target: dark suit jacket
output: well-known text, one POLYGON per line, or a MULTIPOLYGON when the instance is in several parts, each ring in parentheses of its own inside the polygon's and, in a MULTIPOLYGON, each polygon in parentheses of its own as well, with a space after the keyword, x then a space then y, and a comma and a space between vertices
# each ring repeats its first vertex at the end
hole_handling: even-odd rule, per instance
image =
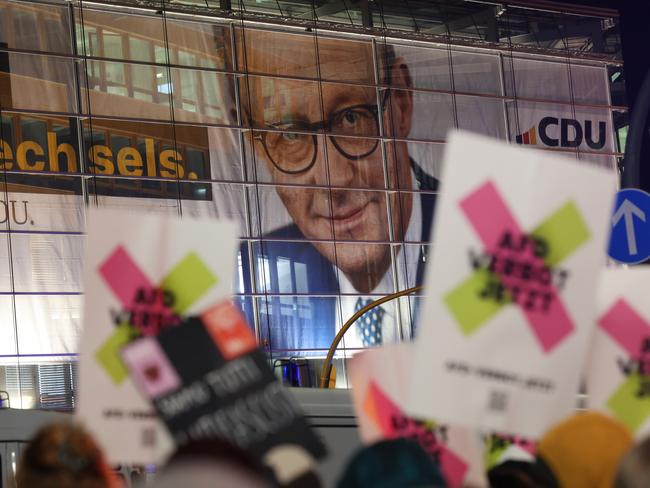
MULTIPOLYGON (((336 295, 340 292, 334 265, 321 255, 311 243, 302 241, 305 237, 294 223, 274 231, 264 237, 274 239, 253 243, 253 252, 257 276, 266 283, 257 282, 257 289, 272 294, 310 295, 306 296, 268 296, 258 300, 261 340, 270 350, 280 352, 280 356, 312 355, 303 350, 327 350, 335 335, 338 311, 336 295), (285 240, 301 240, 297 242, 281 242, 285 240), (261 268, 267 268, 263 273, 261 268)), ((431 231, 436 194, 420 193, 422 213, 422 242, 428 242, 431 231)), ((438 191, 438 181, 425 173, 415 162, 410 161, 421 191, 438 191)), ((427 249, 422 246, 415 283, 422 284, 424 276, 424 254, 427 249)), ((247 253, 242 252, 242 260, 246 271, 248 259, 247 253)), ((253 313, 249 306, 244 308, 247 314, 253 313)), ((345 320, 349 317, 338 317, 345 320)))

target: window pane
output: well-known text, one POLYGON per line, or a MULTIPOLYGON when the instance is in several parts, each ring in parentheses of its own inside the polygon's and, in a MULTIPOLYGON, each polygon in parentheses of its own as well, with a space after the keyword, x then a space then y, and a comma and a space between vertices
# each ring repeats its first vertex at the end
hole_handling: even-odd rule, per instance
POLYGON ((17 292, 60 292, 82 292, 82 263, 84 236, 70 235, 24 234, 10 234, 14 283, 17 292))
POLYGON ((183 21, 172 19, 167 19, 166 28, 169 47, 172 52, 178 52, 178 64, 182 65, 220 69, 232 70, 232 59, 230 39, 230 31, 228 27, 213 24, 183 21))
POLYGON ((172 85, 169 79, 167 68, 162 67, 99 61, 89 61, 81 66, 79 81, 82 93, 82 105, 84 113, 90 113, 97 115, 127 117, 160 120, 171 120, 170 103, 170 95, 172 91, 172 85), (87 65, 86 71, 83 65, 87 65))
MULTIPOLYGON (((17 354, 16 340, 15 335, 13 305, 11 296, 7 295, 0 295, 0 364, 5 364, 9 362, 16 362, 15 358, 2 358, 1 355, 13 355, 17 354)), ((3 267, 0 263, 0 286, 4 292, 3 279, 3 267)), ((0 246, 3 246, 5 243, 2 237, 0 237, 0 246)), ((2 248, 0 248, 0 259, 3 259, 2 248)))
POLYGON ((81 194, 81 179, 77 177, 38 176, 15 174, 5 174, 7 184, 0 184, 0 230, 9 230, 21 232, 44 231, 67 232, 82 232, 84 228, 83 207, 83 198, 81 194))
POLYGON ((336 297, 288 297, 262 297, 257 299, 258 303, 261 343, 267 347, 272 357, 311 356, 324 357, 336 333, 338 310, 336 297))
MULTIPOLYGON (((390 301, 376 307, 359 318, 345 334, 339 348, 340 352, 346 351, 355 353, 362 350, 381 345, 399 342, 400 338, 400 319, 398 311, 397 302, 390 301)), ((341 323, 337 324, 337 332, 344 323, 348 320, 363 306, 381 297, 373 294, 373 296, 342 296, 339 303, 341 310, 341 323)))
POLYGON ((402 290, 422 285, 424 281, 427 262, 431 255, 431 246, 425 243, 411 244, 407 243, 402 245, 395 245, 397 258, 398 276, 398 288, 402 290))
POLYGON ((391 95, 389 99, 389 107, 392 114, 393 122, 390 126, 393 130, 389 133, 392 137, 436 141, 445 141, 448 130, 455 127, 453 103, 452 95, 423 92, 416 92, 401 90, 391 90, 391 95), (410 107, 413 111, 411 120, 403 120, 405 115, 410 107))
POLYGON ((486 94, 501 95, 501 88, 499 60, 495 55, 480 54, 454 50, 451 52, 452 60, 454 89, 459 92, 486 94))
POLYGON ((339 277, 341 293, 374 293, 383 295, 393 293, 395 289, 393 278, 392 262, 389 244, 346 243, 336 242, 335 247, 335 261, 339 270, 339 277))
POLYGON ((411 192, 401 191, 390 194, 390 214, 392 219, 394 232, 394 242, 424 242, 428 241, 431 230, 437 195, 430 192, 411 192))
POLYGON ((71 112, 75 110, 76 101, 72 60, 38 55, 32 55, 13 53, 6 53, 6 59, 7 69, 0 71, 0 99, 3 109, 15 109, 62 112, 71 112))
POLYGON ((246 133, 246 167, 249 181, 293 185, 328 185, 330 173, 326 158, 335 150, 330 144, 326 145, 326 138, 321 135, 274 131, 257 131, 246 133))
POLYGON ((402 324, 404 332, 404 336, 407 338, 417 339, 419 328, 425 326, 425 319, 423 319, 421 313, 424 307, 425 298, 420 290, 420 292, 412 294, 407 297, 403 297, 399 299, 400 303, 400 311, 403 317, 402 324))
POLYGON ((196 179, 209 179, 204 176, 215 180, 238 181, 244 181, 239 145, 239 131, 232 129, 209 127, 205 128, 176 125, 176 135, 177 145, 185 150, 188 172, 188 176, 193 172, 200 177, 196 179), (198 172, 197 168, 202 168, 205 164, 209 164, 209 171, 198 172))
MULTIPOLYGON (((3 154, 4 160, 0 168, 18 172, 22 171, 37 172, 63 172, 80 173, 77 134, 77 128, 78 120, 73 117, 50 117, 26 114, 13 114, 4 111, 0 133, 0 150, 3 154)), ((43 180, 46 185, 48 180, 43 180)))
POLYGON ((441 143, 411 142, 396 141, 389 141, 384 144, 389 164, 389 188, 406 190, 413 189, 424 191, 437 191, 442 172, 442 164, 445 145, 441 143), (403 168, 408 165, 410 161, 410 176, 405 175, 403 168))
POLYGON ((0 4, 0 45, 11 48, 38 51, 44 51, 71 54, 70 26, 67 7, 55 5, 41 5, 29 2, 13 2, 2 0, 0 4))
POLYGON ((182 192, 181 207, 183 217, 224 219, 233 220, 238 223, 241 237, 248 237, 245 198, 245 189, 244 185, 228 184, 211 184, 207 185, 200 183, 181 183, 182 192))
POLYGON ((179 69, 173 68, 170 73, 174 82, 173 97, 174 107, 174 116, 176 121, 212 124, 237 124, 234 89, 234 76, 199 70, 179 69))
POLYGON ((609 84, 607 68, 603 67, 594 67, 571 64, 570 71, 573 95, 576 103, 582 103, 601 104, 605 105, 609 104, 609 84))
MULTIPOLYGON (((117 209, 124 211, 147 212, 172 216, 178 216, 180 207, 177 197, 177 192, 168 192, 166 199, 158 196, 150 198, 138 198, 119 196, 106 196, 107 191, 113 191, 115 195, 127 193, 132 193, 135 191, 130 181, 115 179, 102 179, 102 181, 92 182, 88 182, 88 190, 92 204, 102 207, 117 209), (172 194, 176 194, 176 198, 172 198, 172 194)), ((153 192, 153 190, 147 188, 146 190, 138 189, 138 193, 144 194, 145 191, 153 192)), ((162 193, 159 188, 156 195, 162 193)))
POLYGON ((308 125, 322 121, 321 100, 319 82, 292 80, 255 76, 240 79, 240 88, 242 95, 242 105, 244 112, 245 124, 260 129, 269 127, 280 128, 288 131, 292 128, 296 130, 304 130, 308 125))
MULTIPOLYGON (((200 138, 195 136, 194 131, 181 130, 180 144, 176 144, 174 128, 171 124, 162 124, 91 119, 83 124, 84 154, 87 159, 86 171, 102 177, 116 176, 163 178, 171 180, 184 179, 209 179, 210 175, 207 158, 207 151, 198 144, 192 148, 196 151, 189 156, 190 148, 189 143, 200 142, 200 138)), ((153 191, 161 191, 161 198, 166 193, 161 189, 164 182, 151 182, 153 191)), ((150 188, 146 184, 140 188, 150 188)), ((134 180, 133 185, 139 184, 134 180)))
POLYGON ((260 186, 250 190, 251 200, 256 203, 251 218, 254 224, 254 229, 258 235, 269 237, 291 239, 308 239, 331 240, 333 236, 333 229, 331 200, 331 191, 326 188, 303 188, 295 186, 260 186))
POLYGON ((253 242, 252 246, 257 287, 256 293, 331 294, 338 294, 338 283, 335 271, 332 264, 335 260, 335 249, 333 243, 321 243, 274 241, 253 242))
POLYGON ((368 84, 375 84, 375 75, 372 48, 372 43, 365 41, 355 41, 344 39, 335 39, 318 36, 318 56, 320 67, 320 75, 322 79, 344 81, 368 84))
POLYGON ((384 173, 384 166, 382 158, 381 144, 379 138, 371 138, 330 136, 325 139, 329 142, 327 147, 329 180, 329 184, 334 187, 351 188, 373 188, 382 189, 386 187, 384 173))
MULTIPOLYGON (((9 238, 7 233, 3 232, 0 235, 0 293, 13 293, 9 251, 9 238)), ((12 321, 7 323, 11 325, 13 329, 13 319, 10 320, 12 321)), ((0 294, 0 300, 2 300, 3 295, 0 294)))
POLYGON ((390 78, 390 84, 395 85, 403 84, 403 80, 397 77, 392 73, 395 62, 389 62, 394 58, 402 60, 408 71, 412 87, 418 89, 451 90, 451 76, 449 50, 423 47, 409 47, 401 45, 378 43, 378 59, 380 63, 380 72, 382 81, 386 82, 390 78))
POLYGON ((236 31, 239 71, 272 75, 294 76, 314 79, 318 77, 318 72, 316 52, 316 43, 313 35, 304 35, 289 33, 276 32, 245 28, 242 36, 242 30, 237 27, 236 31))
POLYGON ((456 104, 459 128, 503 140, 507 139, 506 127, 504 117, 504 103, 502 100, 483 97, 477 97, 458 95, 456 97, 456 104))
POLYGON ((506 94, 514 97, 561 101, 571 101, 571 93, 569 85, 568 68, 567 64, 563 63, 503 56, 506 94))
MULTIPOLYGON (((187 183, 171 181, 147 180, 136 178, 118 178, 92 177, 87 180, 87 184, 89 196, 93 197, 93 201, 102 202, 107 205, 118 206, 126 206, 130 208, 156 209, 168 213, 175 213, 171 210, 179 211, 179 201, 209 201, 213 199, 212 184, 208 182, 203 183, 187 183)), ((207 213, 207 207, 203 210, 207 213)))
POLYGON ((77 345, 81 330, 81 317, 82 295, 74 295, 50 296, 44 295, 24 295, 15 297, 18 338, 18 349, 21 354, 66 354, 78 352, 77 345))
POLYGON ((331 133, 336 134, 366 137, 376 137, 380 136, 378 122, 380 116, 379 112, 382 107, 386 107, 384 100, 387 96, 385 91, 381 93, 379 101, 377 91, 374 87, 354 85, 348 85, 337 83, 322 83, 321 87, 323 103, 323 110, 327 119, 324 130, 331 133))
POLYGON ((387 215, 391 204, 394 229, 397 235, 401 220, 401 214, 396 208, 398 195, 394 193, 390 195, 384 191, 338 190, 331 190, 331 226, 335 240, 356 241, 371 241, 386 242, 390 240, 390 230, 387 215))
POLYGON ((87 160, 87 170, 98 175, 135 176, 208 181, 212 179, 241 181, 241 167, 238 146, 238 135, 236 131, 222 128, 120 121, 113 121, 94 118, 84 124, 85 156, 87 160))
POLYGON ((79 21, 83 20, 82 26, 80 21, 77 26, 78 31, 83 32, 87 35, 77 39, 77 46, 79 53, 87 56, 149 62, 153 62, 153 47, 157 45, 164 46, 163 17, 135 14, 131 12, 127 15, 122 12, 110 12, 95 10, 85 7, 81 9, 75 8, 75 16, 79 21))

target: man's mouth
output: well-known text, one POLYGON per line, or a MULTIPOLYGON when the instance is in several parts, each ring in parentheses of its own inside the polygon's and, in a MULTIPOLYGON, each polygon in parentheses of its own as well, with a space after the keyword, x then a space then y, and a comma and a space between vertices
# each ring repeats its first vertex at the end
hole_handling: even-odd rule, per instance
POLYGON ((339 233, 351 231, 358 226, 362 224, 366 217, 367 210, 370 202, 366 202, 363 206, 351 208, 335 211, 331 218, 334 228, 334 233, 339 233))

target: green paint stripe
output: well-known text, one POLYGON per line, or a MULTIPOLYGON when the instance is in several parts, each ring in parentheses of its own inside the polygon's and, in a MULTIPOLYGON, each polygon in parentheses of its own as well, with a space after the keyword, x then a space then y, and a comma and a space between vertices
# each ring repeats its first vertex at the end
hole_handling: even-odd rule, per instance
POLYGON ((639 390, 643 381, 649 381, 647 377, 642 379, 642 375, 632 373, 609 399, 607 403, 608 408, 615 414, 616 418, 627 426, 632 432, 636 432, 648 418, 650 415, 650 396, 638 397, 636 394, 639 390))
POLYGON ((570 200, 548 217, 536 228, 532 232, 533 236, 542 238, 549 243, 549 254, 545 259, 545 263, 549 266, 557 266, 583 244, 590 239, 590 232, 579 210, 574 202, 570 200))
POLYGON ((175 296, 175 302, 172 310, 178 314, 183 314, 206 292, 218 282, 218 279, 204 263, 195 252, 190 252, 187 256, 180 261, 167 275, 163 280, 161 284, 162 288, 173 292, 175 296))
POLYGON ((489 319, 497 313, 506 305, 511 301, 508 297, 504 303, 498 303, 494 300, 481 298, 480 293, 485 287, 488 282, 498 280, 495 276, 486 269, 478 269, 471 276, 450 292, 444 296, 443 300, 450 312, 454 317, 465 335, 468 335, 474 332, 489 319))
POLYGON ((128 371, 121 359, 120 352, 123 346, 130 342, 137 334, 136 330, 129 324, 123 323, 115 329, 113 333, 102 345, 95 353, 95 358, 104 369, 115 384, 120 384, 128 377, 128 371))

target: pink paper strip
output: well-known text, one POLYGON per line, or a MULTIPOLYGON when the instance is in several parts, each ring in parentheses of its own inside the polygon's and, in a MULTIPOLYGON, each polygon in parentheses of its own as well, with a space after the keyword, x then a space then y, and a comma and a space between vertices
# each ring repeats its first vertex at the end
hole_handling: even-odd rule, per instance
POLYGON ((600 319, 598 323, 602 330, 604 331, 631 356, 638 355, 640 347, 646 337, 650 336, 650 325, 623 299, 619 299, 600 319))
POLYGON ((127 306, 132 306, 138 290, 143 289, 149 290, 153 288, 150 281, 137 265, 126 251, 123 246, 119 246, 114 251, 99 268, 100 273, 122 305, 127 306))
MULTIPOLYGON (((509 233, 515 240, 526 234, 521 229, 493 183, 488 181, 461 202, 460 206, 484 245, 488 253, 502 258, 515 255, 511 251, 500 249, 498 245, 505 234, 509 233)), ((551 294, 550 306, 545 310, 540 307, 526 308, 524 300, 517 302, 528 321, 537 339, 545 352, 549 352, 568 335, 573 331, 574 325, 554 285, 544 286, 523 280, 517 276, 497 272, 495 273, 505 288, 512 292, 517 289, 538 289, 540 294, 551 294)), ((519 259, 524 259, 535 267, 544 267, 543 259, 535 255, 531 246, 527 246, 524 251, 516 254, 519 259)))

